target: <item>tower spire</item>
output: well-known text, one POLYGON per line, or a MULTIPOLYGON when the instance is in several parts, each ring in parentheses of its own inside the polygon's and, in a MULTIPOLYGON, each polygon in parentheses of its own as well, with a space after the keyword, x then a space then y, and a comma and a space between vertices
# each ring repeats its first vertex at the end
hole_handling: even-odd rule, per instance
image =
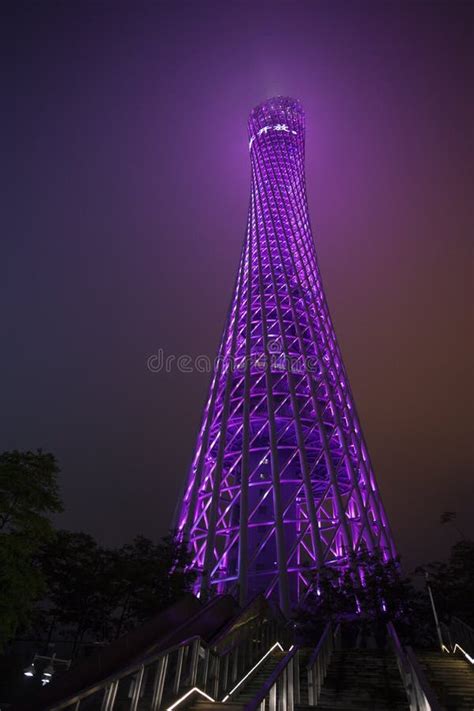
POLYGON ((386 560, 396 553, 355 408, 323 290, 308 214, 304 168, 304 113, 299 102, 287 97, 276 97, 257 106, 250 114, 248 125, 251 168, 251 196, 247 228, 229 315, 226 323, 177 524, 182 535, 188 540, 201 595, 226 592, 237 594, 242 604, 259 591, 276 598, 285 613, 305 595, 315 571, 323 565, 347 567, 352 552, 379 550, 386 560))

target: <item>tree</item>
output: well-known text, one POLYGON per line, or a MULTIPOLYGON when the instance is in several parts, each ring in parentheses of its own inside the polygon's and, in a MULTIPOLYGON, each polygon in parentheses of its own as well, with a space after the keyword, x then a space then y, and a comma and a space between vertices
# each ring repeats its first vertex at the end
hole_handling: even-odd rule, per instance
POLYGON ((327 623, 331 622, 334 626, 344 619, 348 619, 355 615, 356 609, 351 580, 346 581, 346 577, 350 576, 350 572, 326 565, 321 567, 314 577, 309 593, 296 610, 296 622, 301 635, 311 645, 316 644, 327 623))
POLYGON ((118 613, 115 619, 115 637, 119 636, 129 629, 144 621, 160 610, 170 605, 189 590, 195 577, 194 573, 186 569, 191 560, 186 546, 171 535, 163 538, 157 545, 143 536, 137 536, 131 544, 126 544, 117 551, 115 579, 118 593, 118 613))
POLYGON ((456 522, 457 517, 457 513, 453 511, 446 511, 441 514, 440 519, 440 524, 443 525, 448 524, 452 524, 455 529, 459 535, 461 539, 464 539, 465 537, 463 533, 459 527, 456 522))
POLYGON ((474 540, 463 539, 453 545, 448 562, 433 562, 422 568, 418 568, 417 571, 428 573, 438 612, 441 618, 448 620, 452 616, 456 616, 470 626, 474 626, 474 540))
POLYGON ((414 595, 410 580, 402 575, 399 558, 384 560, 380 554, 363 552, 354 557, 354 564, 359 573, 356 579, 356 595, 359 609, 371 620, 399 621, 409 615, 411 601, 414 595))
POLYGON ((89 534, 59 530, 54 538, 43 546, 38 556, 38 562, 46 581, 46 594, 43 603, 43 614, 48 626, 54 625, 67 637, 73 639, 73 655, 79 645, 87 636, 99 641, 107 640, 110 635, 112 614, 116 604, 114 589, 115 560, 113 552, 103 548, 89 534))
POLYGON ((0 649, 14 636, 19 626, 28 624, 35 600, 40 596, 44 585, 44 581, 41 572, 33 563, 34 554, 42 544, 53 537, 54 532, 49 516, 63 510, 57 480, 59 469, 55 458, 51 453, 35 452, 20 452, 16 450, 0 454, 0 649))
POLYGON ((418 608, 418 595, 413 588, 408 578, 403 577, 398 559, 383 560, 380 554, 363 551, 351 556, 348 567, 342 570, 327 566, 322 567, 314 579, 309 595, 298 611, 297 618, 304 635, 317 639, 326 623, 330 621, 334 623, 355 623, 384 637, 387 621, 397 622, 397 627, 403 632, 409 629, 415 612, 418 608))
POLYGON ((173 536, 167 537, 157 544, 142 536, 137 536, 133 542, 115 550, 102 547, 88 534, 58 531, 56 538, 44 546, 39 557, 39 562, 48 584, 43 611, 50 627, 53 622, 65 636, 73 640, 73 656, 77 651, 79 645, 85 641, 108 642, 120 636, 176 600, 188 590, 195 575, 185 570, 189 560, 189 555, 184 545, 176 541, 173 536))

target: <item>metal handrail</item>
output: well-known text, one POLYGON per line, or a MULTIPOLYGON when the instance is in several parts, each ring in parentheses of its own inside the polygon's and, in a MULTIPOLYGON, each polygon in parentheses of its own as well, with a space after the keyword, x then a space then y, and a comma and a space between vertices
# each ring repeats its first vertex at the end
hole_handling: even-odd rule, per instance
POLYGON ((167 657, 176 652, 179 653, 180 649, 194 645, 199 641, 202 646, 206 645, 197 634, 187 639, 153 655, 153 654, 137 663, 130 665, 122 670, 119 675, 115 674, 110 675, 99 682, 85 689, 70 697, 65 701, 51 707, 51 711, 59 711, 68 707, 79 701, 88 697, 115 682, 116 683, 122 679, 137 674, 146 666, 159 662, 162 658, 167 657))
POLYGON ((442 711, 442 707, 438 699, 436 694, 427 679, 423 670, 420 665, 416 656, 411 647, 406 646, 406 655, 412 675, 412 678, 414 682, 413 687, 415 698, 419 705, 415 709, 435 711, 442 711))
POLYGON ((317 706, 322 687, 327 671, 332 653, 335 647, 336 642, 339 638, 340 630, 340 625, 338 624, 333 634, 331 622, 327 624, 318 643, 307 664, 308 684, 308 704, 311 706, 317 706))
POLYGON ((331 623, 327 623, 319 640, 308 661, 307 665, 308 669, 313 664, 317 657, 320 653, 321 649, 325 642, 327 637, 331 632, 331 623))
POLYGON ((410 707, 410 711, 442 711, 442 707, 434 691, 428 681, 412 649, 408 647, 404 650, 392 622, 388 622, 387 629, 392 649, 395 655, 402 680, 408 699, 410 707))
POLYGON ((443 641, 443 650, 448 652, 455 653, 459 650, 470 663, 474 665, 474 629, 457 617, 453 617, 449 624, 441 622, 440 625, 442 631, 443 641))
MULTIPOLYGON (((299 647, 293 647, 275 668, 267 680, 251 702, 246 706, 244 711, 255 711, 267 708, 267 698, 269 711, 276 711, 278 706, 286 711, 294 711, 294 704, 300 702, 300 690, 299 686, 300 680, 299 647)), ((306 666, 308 677, 308 705, 317 706, 323 682, 327 672, 332 652, 339 637, 340 629, 338 624, 333 634, 332 625, 328 623, 306 666)))
MULTIPOLYGON (((263 617, 253 619, 250 624, 246 623, 243 627, 246 631, 245 635, 238 634, 227 649, 222 650, 216 649, 216 640, 208 643, 196 634, 166 649, 146 657, 130 665, 72 696, 65 701, 51 706, 50 711, 73 710, 80 711, 81 700, 85 700, 96 694, 102 694, 101 711, 112 711, 118 695, 118 690, 123 689, 123 683, 130 684, 130 689, 127 697, 130 701, 127 707, 130 711, 136 711, 139 700, 147 688, 152 697, 150 710, 157 711, 172 700, 181 699, 193 690, 216 700, 224 696, 235 684, 275 642, 279 641, 286 645, 287 630, 275 619, 263 617), (153 684, 146 680, 149 674, 153 674, 153 684)), ((219 634, 219 642, 223 638, 219 634)))
POLYGON ((399 669, 402 676, 409 673, 409 666, 407 658, 393 624, 391 621, 387 625, 387 629, 392 648, 398 663, 399 669))
POLYGON ((244 711, 255 711, 258 709, 266 709, 266 699, 269 698, 269 711, 277 711, 278 691, 284 700, 281 706, 287 711, 294 711, 295 695, 295 676, 299 681, 299 663, 294 667, 294 658, 298 659, 297 653, 300 647, 293 647, 279 663, 254 698, 244 707, 244 711))

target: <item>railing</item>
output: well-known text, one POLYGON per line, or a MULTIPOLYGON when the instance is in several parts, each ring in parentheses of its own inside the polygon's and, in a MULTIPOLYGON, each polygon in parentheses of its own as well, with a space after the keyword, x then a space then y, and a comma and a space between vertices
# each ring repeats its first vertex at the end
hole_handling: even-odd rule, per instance
POLYGON ((294 711, 295 702, 299 703, 300 699, 299 678, 299 649, 294 646, 277 666, 252 701, 246 705, 244 711, 267 711, 294 711))
MULTIPOLYGON (((293 647, 277 666, 252 701, 245 707, 245 711, 294 711, 295 704, 301 703, 300 675, 300 648, 293 647)), ((306 666, 306 670, 308 678, 308 705, 317 706, 321 690, 333 650, 339 646, 340 628, 339 624, 333 634, 332 626, 328 622, 319 641, 306 666)))
POLYGON ((308 702, 310 706, 317 706, 321 692, 321 688, 325 678, 333 650, 339 646, 340 632, 340 627, 338 624, 333 634, 332 626, 329 622, 325 628, 320 640, 309 660, 307 667, 308 677, 308 702))
POLYGON ((84 709, 88 711, 111 711, 115 708, 136 711, 146 708, 155 711, 163 707, 164 698, 180 695, 185 685, 192 688, 200 683, 201 679, 206 677, 209 664, 209 650, 204 649, 199 637, 193 637, 149 658, 143 663, 132 665, 118 675, 107 679, 72 698, 51 708, 55 711, 66 709, 70 711, 78 711, 84 709))
POLYGON ((289 629, 279 620, 262 615, 253 618, 208 644, 196 635, 121 671, 61 703, 50 707, 51 711, 156 711, 175 708, 193 693, 213 701, 224 698, 277 642, 284 645, 288 645, 289 629))
POLYGON ((393 624, 390 622, 387 626, 391 647, 396 657, 398 666, 402 680, 408 699, 410 707, 410 711, 442 711, 442 708, 422 669, 421 668, 415 655, 410 647, 403 649, 393 624))
POLYGON ((226 638, 214 641, 215 647, 212 654, 213 664, 210 676, 213 681, 213 695, 215 699, 223 699, 230 695, 241 682, 262 660, 277 643, 282 649, 289 646, 290 638, 287 626, 283 626, 276 620, 254 620, 250 623, 241 627, 237 636, 233 635, 233 644, 229 647, 225 646, 226 638))
POLYGON ((455 653, 459 651, 472 664, 474 664, 474 630, 457 617, 453 617, 449 625, 442 623, 440 625, 444 644, 443 645, 444 651, 455 653))

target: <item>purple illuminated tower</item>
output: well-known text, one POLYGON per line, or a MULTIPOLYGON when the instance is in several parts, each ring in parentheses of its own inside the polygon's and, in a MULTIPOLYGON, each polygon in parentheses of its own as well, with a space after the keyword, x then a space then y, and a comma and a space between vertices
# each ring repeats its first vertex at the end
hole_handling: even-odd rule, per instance
POLYGON ((243 603, 259 591, 276 598, 285 613, 304 595, 314 571, 323 564, 347 567, 350 551, 379 549, 387 559, 396 553, 366 448, 324 294, 308 214, 304 167, 304 114, 298 101, 278 96, 254 108, 248 122, 252 180, 247 229, 235 287, 184 496, 180 507, 178 525, 182 535, 188 540, 198 578, 197 589, 203 596, 230 591, 243 603))

